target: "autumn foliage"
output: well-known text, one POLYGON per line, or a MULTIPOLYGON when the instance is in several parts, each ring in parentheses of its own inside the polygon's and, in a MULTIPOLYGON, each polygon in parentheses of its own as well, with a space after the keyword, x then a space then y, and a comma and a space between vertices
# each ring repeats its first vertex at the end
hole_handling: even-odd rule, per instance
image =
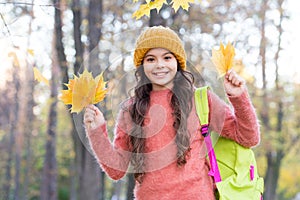
POLYGON ((212 49, 212 58, 211 58, 213 63, 216 67, 219 74, 219 77, 221 77, 225 75, 227 71, 231 69, 233 65, 235 53, 235 50, 231 43, 228 42, 228 43, 225 48, 222 42, 218 50, 214 49, 212 49))
MULTIPOLYGON (((170 4, 166 1, 168 0, 146 0, 146 2, 145 4, 141 4, 139 8, 136 12, 133 13, 133 17, 137 19, 138 19, 144 16, 145 15, 149 17, 150 16, 150 12, 152 9, 156 9, 158 13, 164 4, 169 5, 177 12, 180 7, 185 10, 188 10, 190 6, 189 4, 192 3, 194 3, 194 0, 172 0, 170 4)), ((139 2, 139 0, 134 0, 134 2, 139 2)))
POLYGON ((71 113, 75 112, 77 113, 81 112, 83 108, 90 104, 96 104, 100 102, 104 99, 107 92, 106 85, 106 81, 105 83, 103 77, 103 73, 102 73, 95 78, 93 78, 92 73, 87 71, 86 68, 83 73, 78 76, 74 76, 74 79, 70 79, 68 84, 64 84, 69 88, 66 90, 62 90, 61 93, 62 94, 60 98, 66 105, 71 105, 71 113))

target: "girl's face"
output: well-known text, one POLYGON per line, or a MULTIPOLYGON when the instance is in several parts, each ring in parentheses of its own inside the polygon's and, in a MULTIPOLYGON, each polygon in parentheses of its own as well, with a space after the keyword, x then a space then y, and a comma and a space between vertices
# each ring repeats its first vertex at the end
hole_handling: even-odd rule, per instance
POLYGON ((177 72, 177 60, 173 54, 169 51, 165 49, 161 48, 153 48, 147 52, 143 60, 144 71, 147 78, 151 81, 153 90, 162 90, 167 88, 171 89, 173 86, 173 81, 175 76, 177 72))

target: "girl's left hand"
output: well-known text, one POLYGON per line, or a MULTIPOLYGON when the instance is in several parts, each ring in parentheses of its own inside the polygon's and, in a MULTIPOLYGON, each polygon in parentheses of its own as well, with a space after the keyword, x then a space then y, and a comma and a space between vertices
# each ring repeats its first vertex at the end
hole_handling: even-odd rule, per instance
POLYGON ((238 96, 242 94, 245 90, 245 80, 241 77, 233 70, 230 70, 226 73, 224 81, 224 85, 226 93, 230 96, 238 96))

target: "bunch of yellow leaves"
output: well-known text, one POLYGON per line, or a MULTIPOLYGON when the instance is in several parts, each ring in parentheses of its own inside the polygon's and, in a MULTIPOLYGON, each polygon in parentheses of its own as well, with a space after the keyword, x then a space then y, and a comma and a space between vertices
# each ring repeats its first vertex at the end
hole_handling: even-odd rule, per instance
POLYGON ((229 41, 225 48, 224 46, 221 42, 219 50, 212 49, 212 58, 211 58, 213 63, 216 67, 220 77, 224 76, 227 72, 227 71, 231 69, 234 61, 235 51, 235 50, 231 43, 229 41))
MULTIPOLYGON (((133 13, 133 17, 137 18, 135 19, 140 19, 141 17, 145 15, 149 17, 150 16, 150 12, 152 9, 156 9, 158 13, 164 4, 168 5, 169 3, 168 4, 167 0, 146 0, 146 3, 141 5, 137 11, 133 13)), ((194 0, 172 0, 172 2, 170 3, 175 12, 181 7, 185 10, 188 10, 190 6, 189 3, 194 3, 194 0)), ((134 0, 134 2, 138 2, 138 0, 134 0)))
POLYGON ((89 72, 85 69, 83 73, 78 76, 74 76, 75 78, 74 79, 70 79, 68 84, 64 84, 69 88, 66 90, 62 90, 61 92, 62 94, 60 98, 66 105, 72 105, 71 109, 71 113, 77 112, 76 113, 82 112, 80 111, 90 104, 96 104, 100 102, 104 99, 107 92, 106 86, 106 82, 104 82, 103 77, 103 72, 94 79, 91 72, 89 72))

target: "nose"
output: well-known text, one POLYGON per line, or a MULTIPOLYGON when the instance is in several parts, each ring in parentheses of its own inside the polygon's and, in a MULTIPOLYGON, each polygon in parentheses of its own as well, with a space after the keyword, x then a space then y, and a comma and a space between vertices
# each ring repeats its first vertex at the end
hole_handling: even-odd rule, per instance
POLYGON ((164 68, 165 66, 165 62, 162 60, 158 60, 157 65, 158 68, 164 68))

